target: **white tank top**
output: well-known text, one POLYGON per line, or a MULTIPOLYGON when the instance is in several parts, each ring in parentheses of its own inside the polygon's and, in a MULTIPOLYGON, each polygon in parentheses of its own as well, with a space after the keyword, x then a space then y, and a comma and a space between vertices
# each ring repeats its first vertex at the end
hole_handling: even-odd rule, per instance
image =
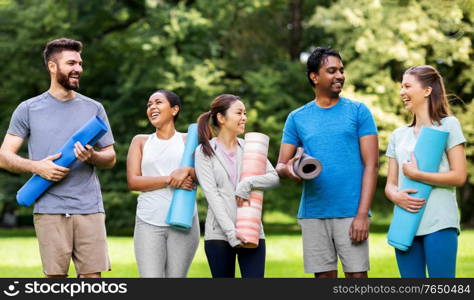
MULTIPOLYGON (((184 152, 184 147, 183 134, 176 131, 174 135, 169 140, 164 140, 157 137, 156 132, 150 135, 144 145, 142 153, 141 170, 142 176, 168 176, 173 171, 178 168, 184 152)), ((168 226, 165 221, 169 207, 171 202, 174 189, 169 187, 143 192, 138 196, 137 215, 140 219, 147 223, 158 226, 168 226)))

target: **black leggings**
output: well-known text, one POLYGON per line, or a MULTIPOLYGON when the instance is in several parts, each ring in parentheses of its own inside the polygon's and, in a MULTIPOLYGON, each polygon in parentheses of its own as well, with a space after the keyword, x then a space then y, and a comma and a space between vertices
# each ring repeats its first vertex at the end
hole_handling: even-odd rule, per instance
POLYGON ((257 248, 233 248, 227 241, 221 240, 205 240, 205 251, 213 278, 235 278, 235 259, 237 255, 242 278, 263 278, 265 269, 265 257, 266 251, 264 239, 260 239, 259 244, 257 248))

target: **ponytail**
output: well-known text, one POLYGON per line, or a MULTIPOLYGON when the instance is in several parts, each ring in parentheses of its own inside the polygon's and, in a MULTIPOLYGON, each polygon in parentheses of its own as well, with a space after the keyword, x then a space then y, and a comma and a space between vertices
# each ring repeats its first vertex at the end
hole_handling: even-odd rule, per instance
POLYGON ((202 113, 198 118, 198 134, 199 142, 202 146, 202 150, 205 155, 209 157, 213 156, 214 152, 209 142, 209 141, 213 136, 213 132, 210 124, 211 114, 212 116, 211 111, 207 111, 209 112, 202 113))
POLYGON ((220 114, 224 116, 226 115, 227 111, 230 107, 235 101, 240 101, 240 97, 230 94, 223 94, 216 97, 211 103, 211 109, 207 112, 200 115, 197 122, 198 124, 198 130, 199 142, 202 146, 203 153, 207 156, 210 157, 214 155, 214 152, 209 142, 212 137, 216 135, 214 130, 214 128, 218 130, 219 125, 218 122, 217 115, 220 114))

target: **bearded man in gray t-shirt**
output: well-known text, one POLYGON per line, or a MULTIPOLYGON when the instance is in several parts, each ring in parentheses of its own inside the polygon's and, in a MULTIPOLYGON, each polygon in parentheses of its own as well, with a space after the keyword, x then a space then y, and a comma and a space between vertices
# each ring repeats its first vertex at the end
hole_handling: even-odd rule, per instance
POLYGON ((50 77, 50 88, 42 94, 21 103, 13 113, 8 130, 0 150, 0 167, 14 173, 33 173, 56 183, 36 201, 34 209, 34 224, 39 243, 43 270, 47 277, 67 277, 71 257, 74 262, 77 274, 81 277, 101 277, 101 272, 110 270, 105 228, 105 217, 99 181, 95 172, 96 168, 110 168, 114 166, 116 159, 113 136, 109 125, 109 131, 93 147, 76 142, 74 152, 77 159, 68 169, 55 164, 54 161, 60 157, 62 153, 56 153, 67 140, 92 117, 97 116, 108 124, 107 116, 103 107, 99 102, 75 92, 79 87, 80 76, 83 70, 81 57, 82 43, 71 39, 61 38, 50 42, 46 45, 43 55, 50 77), (29 160, 17 154, 25 139, 28 139, 29 160))

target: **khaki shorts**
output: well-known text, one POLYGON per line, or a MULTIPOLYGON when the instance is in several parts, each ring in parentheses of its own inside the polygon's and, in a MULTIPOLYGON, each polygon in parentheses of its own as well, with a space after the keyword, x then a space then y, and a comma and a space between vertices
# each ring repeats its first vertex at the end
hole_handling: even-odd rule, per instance
POLYGON ((43 266, 43 272, 47 275, 67 275, 71 258, 74 263, 77 275, 97 273, 111 270, 106 238, 105 219, 105 213, 96 213, 94 214, 76 214, 72 215, 56 214, 34 214, 34 224, 36 233, 39 243, 40 253, 43 266))
POLYGON ((319 273, 337 270, 337 260, 339 255, 343 267, 343 271, 348 273, 368 271, 370 267, 369 262, 369 255, 368 240, 355 244, 352 241, 349 236, 349 230, 354 218, 336 218, 332 219, 297 219, 302 229, 303 245, 304 267, 306 273, 319 273))

